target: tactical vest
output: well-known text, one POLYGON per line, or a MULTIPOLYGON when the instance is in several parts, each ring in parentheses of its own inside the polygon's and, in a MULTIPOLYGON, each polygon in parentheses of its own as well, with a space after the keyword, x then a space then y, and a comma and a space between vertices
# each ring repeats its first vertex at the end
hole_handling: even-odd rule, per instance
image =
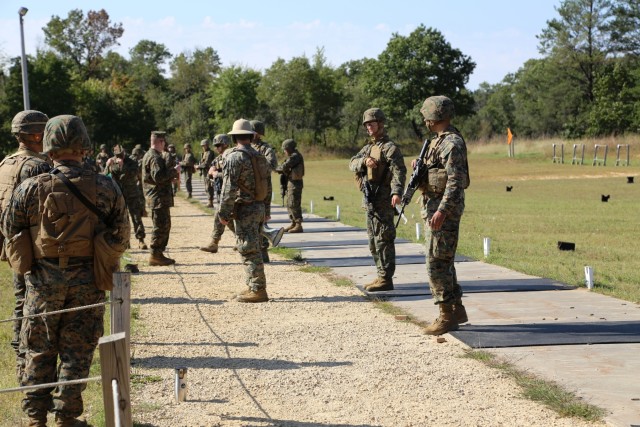
MULTIPOLYGON (((33 246, 34 258, 59 258, 61 267, 65 267, 69 257, 84 257, 93 256, 94 249, 93 244, 96 226, 99 220, 68 188, 64 182, 50 174, 39 176, 37 192, 39 201, 39 222, 30 229, 33 246)), ((97 196, 95 173, 85 169, 79 178, 70 179, 89 202, 95 205, 97 196)))
POLYGON ((300 180, 302 180, 304 176, 305 172, 304 165, 304 160, 301 155, 301 162, 293 168, 292 169, 290 173, 288 178, 293 181, 300 180))
POLYGON ((20 175, 25 164, 31 157, 25 150, 21 150, 7 157, 0 163, 0 213, 6 209, 10 202, 12 193, 20 182, 20 175))
POLYGON ((465 157, 465 166, 467 174, 467 181, 463 185, 463 189, 469 188, 470 183, 468 163, 466 153, 466 144, 459 132, 447 131, 439 135, 433 146, 431 146, 424 160, 427 170, 426 178, 420 186, 420 190, 424 193, 433 194, 439 197, 443 195, 446 188, 448 177, 446 170, 437 156, 437 151, 439 147, 448 135, 456 135, 462 139, 464 145, 465 157))
POLYGON ((270 166, 265 156, 254 150, 251 151, 235 147, 237 148, 233 148, 233 152, 241 152, 248 155, 250 158, 254 175, 255 185, 255 191, 253 191, 240 182, 238 185, 242 191, 251 195, 254 200, 260 202, 264 201, 268 193, 268 178, 270 175, 270 166))
POLYGON ((388 164, 382 153, 381 147, 378 143, 373 143, 369 151, 369 156, 378 162, 378 167, 372 168, 367 167, 367 179, 370 183, 377 184, 382 184, 385 178, 388 164))

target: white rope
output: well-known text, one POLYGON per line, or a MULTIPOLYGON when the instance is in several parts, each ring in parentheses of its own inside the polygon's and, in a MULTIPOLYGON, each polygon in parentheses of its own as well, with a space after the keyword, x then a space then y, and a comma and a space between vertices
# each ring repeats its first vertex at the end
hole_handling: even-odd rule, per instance
MULTIPOLYGON (((110 301, 105 301, 105 302, 89 305, 60 310, 29 315, 21 317, 5 319, 0 321, 0 323, 3 323, 26 319, 38 317, 41 317, 77 311, 104 306, 113 303, 110 301)), ((123 303, 122 299, 119 299, 113 302, 119 303, 123 303)))
POLYGON ((4 389, 0 390, 0 394, 14 392, 19 392, 44 388, 53 388, 62 385, 68 385, 81 384, 91 382, 96 382, 101 381, 101 377, 91 377, 89 378, 71 380, 52 383, 41 384, 12 388, 4 389))

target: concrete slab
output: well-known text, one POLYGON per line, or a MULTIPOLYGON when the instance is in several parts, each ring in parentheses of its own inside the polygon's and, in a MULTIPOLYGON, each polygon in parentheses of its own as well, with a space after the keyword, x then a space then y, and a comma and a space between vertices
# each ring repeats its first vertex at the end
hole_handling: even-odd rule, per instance
MULTIPOLYGON (((283 246, 294 248, 315 248, 323 246, 368 246, 368 240, 366 234, 361 230, 348 232, 347 231, 335 232, 328 231, 321 233, 311 233, 287 234, 283 241, 283 246)), ((411 243, 407 240, 399 239, 396 243, 411 243)))
MULTIPOLYGON (((309 248, 301 248, 302 256, 310 263, 320 266, 334 267, 357 266, 373 266, 374 262, 369 250, 368 245, 355 245, 347 247, 337 246, 324 246, 309 248)), ((396 245, 396 265, 409 264, 419 264, 424 263, 424 253, 421 245, 410 243, 401 243, 396 245)))

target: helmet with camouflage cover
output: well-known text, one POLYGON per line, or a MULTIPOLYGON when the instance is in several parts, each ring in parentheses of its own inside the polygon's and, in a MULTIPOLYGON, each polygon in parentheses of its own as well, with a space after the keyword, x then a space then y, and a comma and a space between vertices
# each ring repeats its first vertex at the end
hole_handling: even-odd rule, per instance
POLYGON ((132 154, 138 156, 143 154, 143 149, 141 147, 137 146, 132 150, 132 154))
POLYGON ((106 144, 101 144, 99 148, 101 149, 99 150, 106 150, 107 148, 106 144))
POLYGON ((230 139, 228 135, 226 134, 219 134, 214 137, 213 142, 214 140, 214 146, 226 145, 226 146, 230 145, 230 139))
POLYGON ((386 119, 384 114, 381 109, 377 108, 370 108, 363 113, 363 123, 362 121, 363 126, 370 122, 376 121, 377 122, 384 122, 386 119))
POLYGON ((80 117, 71 115, 61 115, 52 118, 48 121, 44 129, 43 146, 43 152, 46 153, 63 149, 84 150, 93 151, 93 144, 89 138, 85 125, 80 117))
POLYGON ((46 124, 49 119, 47 115, 37 110, 26 110, 20 112, 14 116, 11 125, 11 132, 14 134, 20 133, 31 134, 37 134, 43 132, 46 124))
POLYGON ((203 139, 200 143, 201 146, 209 146, 209 142, 210 143, 209 139, 203 139))
POLYGON ((185 143, 183 146, 184 150, 185 149, 189 148, 190 149, 192 148, 190 143, 185 143))
POLYGON ((262 121, 256 120, 251 120, 250 123, 254 132, 263 136, 265 135, 265 125, 262 121))
POLYGON ((291 151, 295 149, 297 144, 296 144, 295 140, 291 139, 287 139, 283 141, 282 145, 282 149, 287 151, 291 151))
POLYGON ((453 118, 455 113, 454 105, 451 99, 445 96, 432 96, 425 100, 420 111, 424 117, 425 120, 438 121, 449 119, 453 118))

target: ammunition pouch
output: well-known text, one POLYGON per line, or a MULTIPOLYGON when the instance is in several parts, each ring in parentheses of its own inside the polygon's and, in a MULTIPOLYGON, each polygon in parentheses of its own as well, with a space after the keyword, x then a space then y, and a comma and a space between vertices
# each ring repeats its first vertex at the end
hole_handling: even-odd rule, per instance
POLYGON ((374 143, 371 148, 369 156, 378 162, 378 167, 372 168, 367 167, 367 179, 370 183, 377 184, 381 184, 382 179, 386 176, 386 170, 388 167, 387 163, 384 159, 380 147, 374 143))
POLYGON ((33 251, 33 245, 30 232, 26 229, 21 231, 10 239, 6 240, 5 245, 6 255, 11 268, 17 273, 22 275, 31 270, 34 258, 33 251))
POLYGON ((435 194, 439 196, 443 195, 446 187, 448 175, 445 169, 429 169, 427 174, 426 193, 431 194, 435 194))
POLYGON ((119 270, 120 260, 121 255, 125 252, 126 248, 123 244, 114 246, 108 243, 104 236, 108 233, 108 229, 104 231, 97 233, 94 239, 94 275, 95 285, 99 290, 111 291, 113 288, 113 273, 119 270))

